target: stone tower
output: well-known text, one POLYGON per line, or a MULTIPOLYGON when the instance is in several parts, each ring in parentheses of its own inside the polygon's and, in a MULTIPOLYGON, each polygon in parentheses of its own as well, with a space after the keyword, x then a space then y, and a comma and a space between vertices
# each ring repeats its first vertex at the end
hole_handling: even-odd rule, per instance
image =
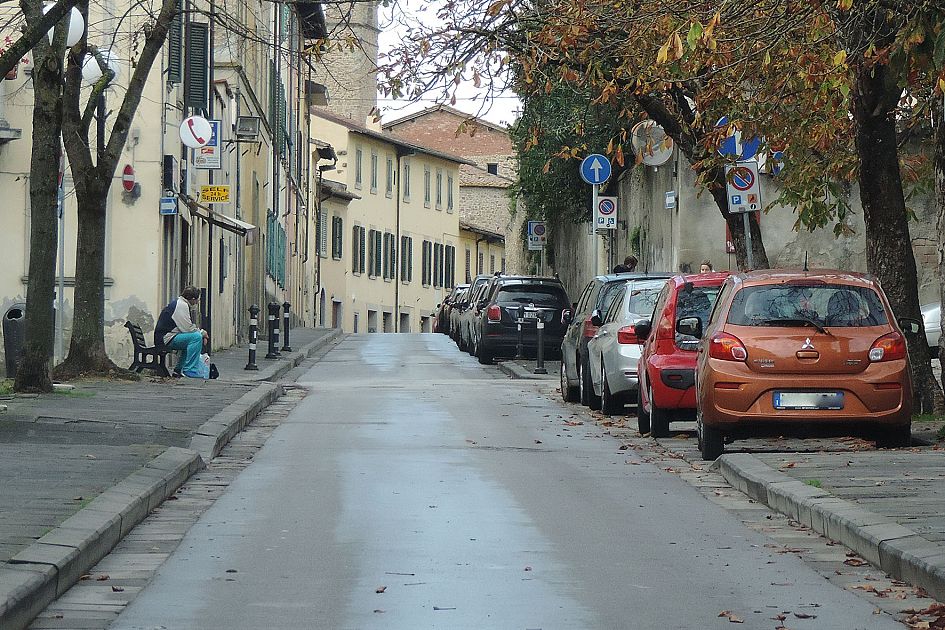
POLYGON ((318 80, 328 87, 329 105, 319 108, 362 125, 377 107, 377 73, 379 28, 378 23, 378 2, 349 1, 336 3, 324 3, 324 7, 330 48, 323 56, 318 80))

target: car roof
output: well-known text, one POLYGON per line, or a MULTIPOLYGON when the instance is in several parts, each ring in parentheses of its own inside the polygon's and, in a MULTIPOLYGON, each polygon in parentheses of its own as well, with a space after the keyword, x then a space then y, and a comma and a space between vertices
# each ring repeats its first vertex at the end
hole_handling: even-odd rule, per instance
POLYGON ((598 281, 607 282, 625 280, 644 279, 649 278, 654 279, 669 278, 673 276, 673 273, 665 272, 625 272, 627 273, 609 274, 598 275, 593 278, 598 281))
POLYGON ((694 274, 682 274, 673 276, 669 282, 677 289, 688 283, 692 283, 693 286, 720 286, 732 273, 728 271, 721 271, 717 272, 713 272, 694 274))
POLYGON ((502 283, 517 283, 519 284, 530 283, 563 285, 560 279, 549 277, 527 276, 497 276, 495 281, 502 283))
POLYGON ((735 282, 750 286, 755 285, 783 283, 800 280, 823 281, 865 287, 876 288, 878 284, 872 275, 863 273, 829 269, 814 269, 810 270, 796 269, 766 269, 740 273, 733 277, 735 282))

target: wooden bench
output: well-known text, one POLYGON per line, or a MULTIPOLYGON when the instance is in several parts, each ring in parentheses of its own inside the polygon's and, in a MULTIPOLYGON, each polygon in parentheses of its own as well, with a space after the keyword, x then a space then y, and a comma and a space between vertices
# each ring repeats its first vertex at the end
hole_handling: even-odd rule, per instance
POLYGON ((134 347, 134 360, 129 369, 138 373, 147 368, 153 370, 160 376, 169 377, 170 373, 166 365, 166 358, 170 350, 165 348, 159 348, 155 345, 147 346, 141 327, 127 320, 124 326, 129 330, 134 347))

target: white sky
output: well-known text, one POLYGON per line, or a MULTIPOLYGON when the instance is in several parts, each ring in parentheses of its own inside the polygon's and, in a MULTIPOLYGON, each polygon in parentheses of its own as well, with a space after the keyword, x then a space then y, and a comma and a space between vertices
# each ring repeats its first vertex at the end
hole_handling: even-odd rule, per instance
MULTIPOLYGON (((511 124, 517 117, 521 109, 521 102, 513 92, 504 93, 484 103, 486 89, 478 90, 470 83, 465 83, 459 87, 456 104, 442 103, 464 112, 478 116, 492 123, 503 125, 511 124)), ((402 34, 402 27, 391 26, 391 12, 395 10, 407 15, 412 19, 428 20, 433 18, 434 10, 437 0, 403 0, 392 4, 390 8, 379 7, 379 24, 381 29, 379 44, 381 57, 395 45, 402 34), (422 11, 415 10, 422 6, 422 11)), ((378 103, 385 121, 389 121, 432 106, 437 104, 436 95, 431 95, 418 102, 391 99, 380 95, 378 103)))

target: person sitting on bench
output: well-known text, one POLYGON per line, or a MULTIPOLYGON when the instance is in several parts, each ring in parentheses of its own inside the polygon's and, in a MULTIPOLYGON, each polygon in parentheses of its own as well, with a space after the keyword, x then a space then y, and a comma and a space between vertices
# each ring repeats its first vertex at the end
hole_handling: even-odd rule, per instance
POLYGON ((199 290, 195 287, 189 286, 184 288, 180 296, 168 304, 160 313, 155 330, 155 344, 162 343, 165 347, 180 351, 180 359, 175 372, 194 378, 200 378, 199 367, 200 356, 204 343, 208 338, 207 332, 197 327, 193 322, 191 311, 199 302, 199 290))

